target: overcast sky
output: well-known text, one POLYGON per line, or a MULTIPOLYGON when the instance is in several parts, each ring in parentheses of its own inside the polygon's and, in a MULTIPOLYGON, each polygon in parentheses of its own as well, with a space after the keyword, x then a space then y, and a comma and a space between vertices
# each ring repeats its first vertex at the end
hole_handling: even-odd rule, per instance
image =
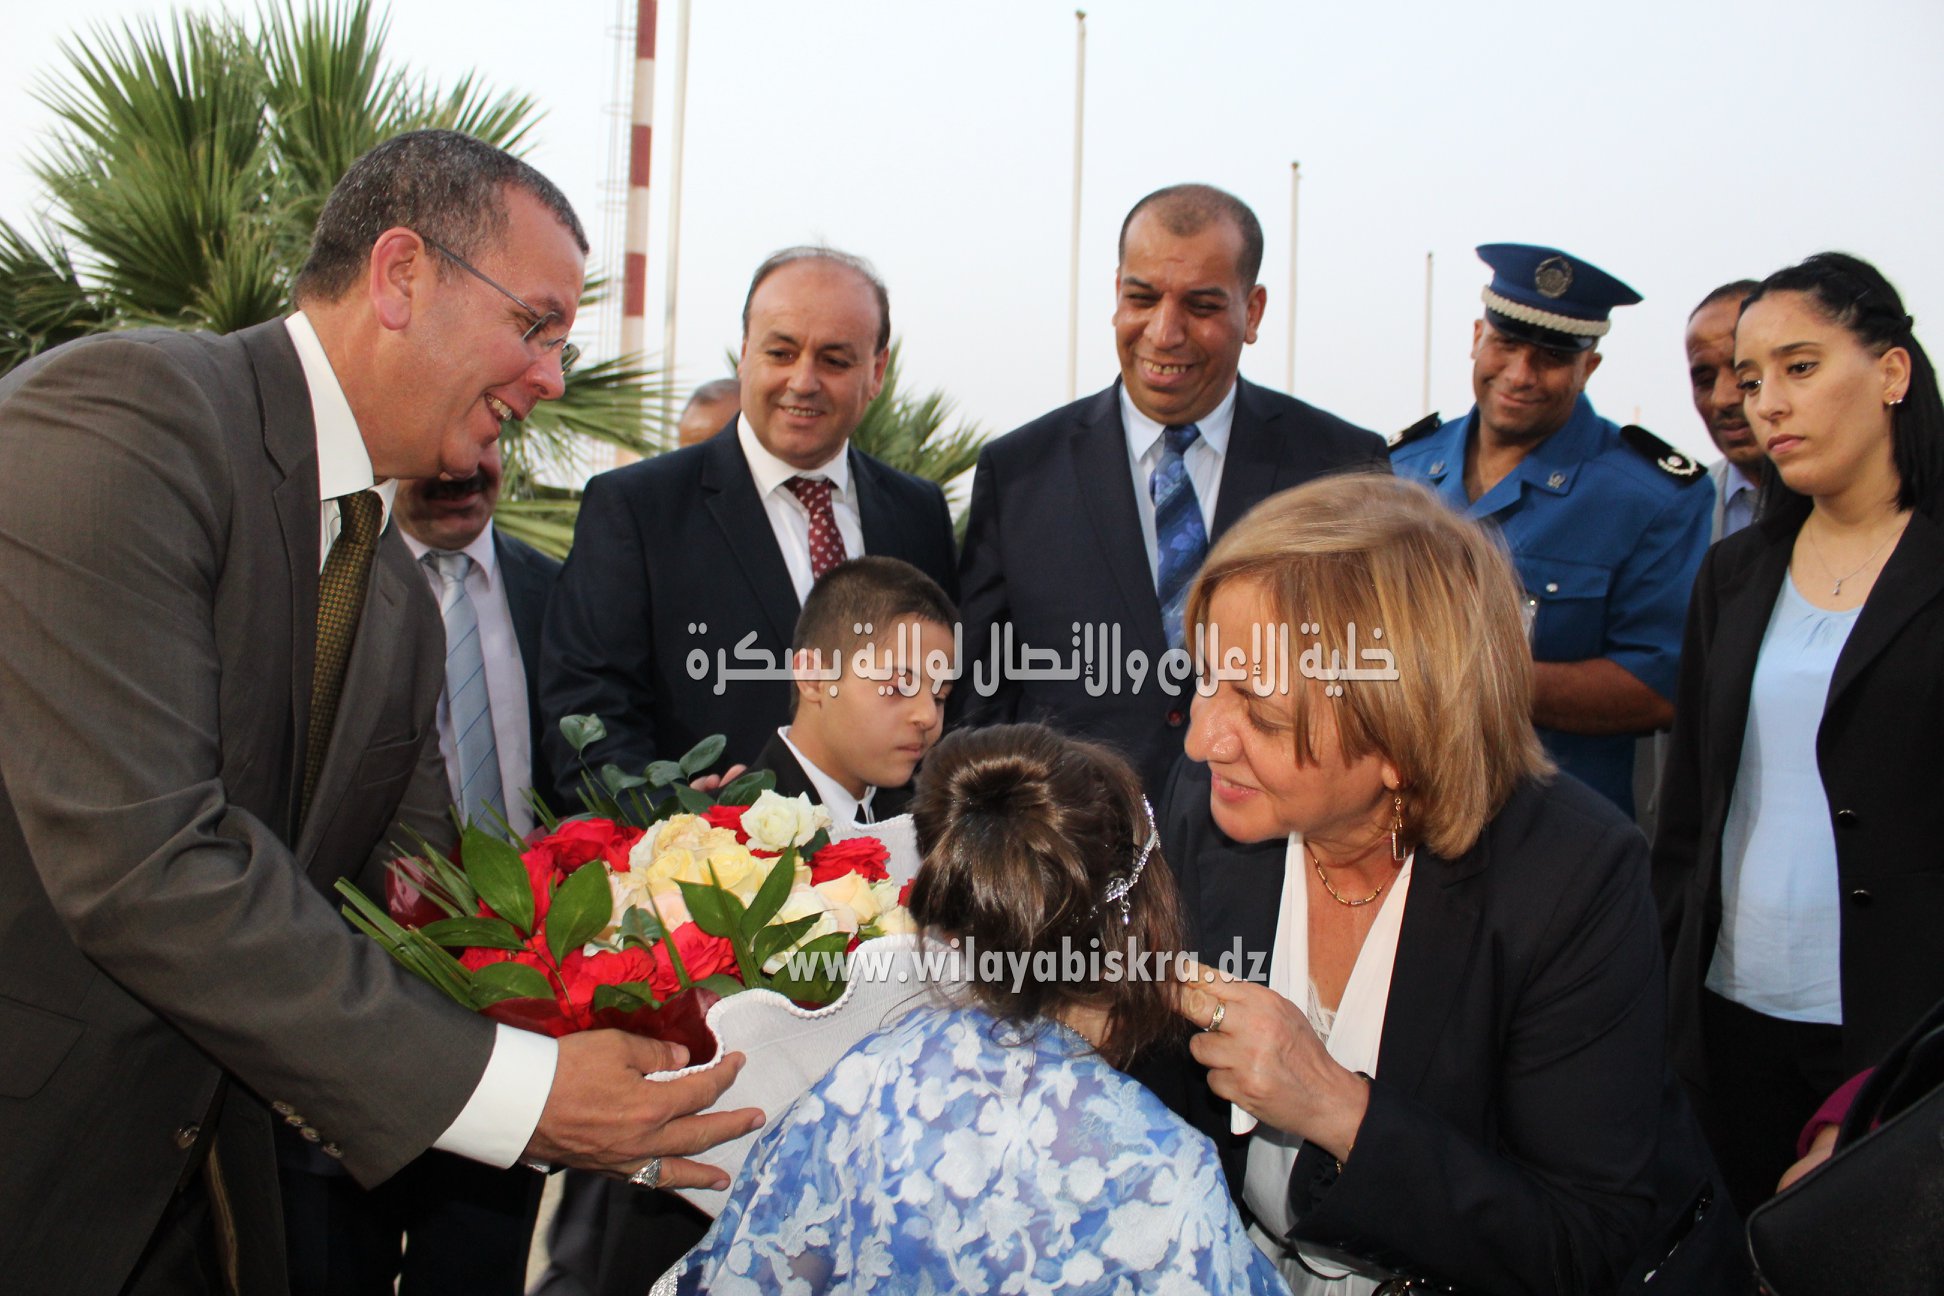
MULTIPOLYGON (((1929 0, 1563 3, 1428 0, 1349 6, 1275 0, 1094 0, 1088 6, 1079 391, 1097 391, 1116 373, 1109 319, 1117 226, 1132 201, 1162 184, 1199 179, 1229 188, 1255 207, 1267 234, 1268 314, 1242 369, 1259 383, 1286 385, 1291 161, 1302 162, 1295 393, 1386 434, 1415 421, 1421 408, 1426 254, 1435 253, 1432 403, 1450 418, 1470 407, 1468 341, 1486 271, 1471 248, 1495 240, 1552 244, 1601 266, 1641 291, 1646 303, 1620 312, 1588 394, 1608 416, 1643 423, 1696 454, 1709 448, 1688 400, 1681 335, 1687 310, 1713 285, 1838 246, 1877 261, 1904 293, 1925 341, 1943 342, 1944 93, 1938 90, 1944 7, 1929 0)), ((693 0, 690 40, 677 370, 687 383, 718 375, 752 267, 777 246, 819 239, 872 258, 887 279, 911 385, 944 388, 987 432, 1001 432, 1065 401, 1075 22, 1070 5, 1007 0, 949 6, 926 0, 693 0)), ((617 104, 616 22, 634 0, 402 0, 393 7, 390 55, 447 82, 467 72, 534 96, 548 111, 528 158, 562 184, 601 245, 617 104)), ((6 1, 8 39, 1 44, 0 216, 17 221, 38 202, 27 159, 49 120, 31 89, 60 66, 58 41, 84 26, 158 11, 126 0, 6 1)), ((675 0, 662 0, 650 291, 651 348, 660 349, 672 129, 675 0)))

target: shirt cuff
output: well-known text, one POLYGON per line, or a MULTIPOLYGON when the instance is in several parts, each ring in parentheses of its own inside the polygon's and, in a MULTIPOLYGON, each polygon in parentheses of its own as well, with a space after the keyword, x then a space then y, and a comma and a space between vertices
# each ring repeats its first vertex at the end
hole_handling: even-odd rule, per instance
POLYGON ((538 1125, 553 1081, 558 1053, 557 1041, 547 1036, 496 1023, 496 1039, 487 1064, 470 1099, 442 1136, 433 1143, 435 1148, 498 1167, 510 1167, 520 1158, 538 1125))

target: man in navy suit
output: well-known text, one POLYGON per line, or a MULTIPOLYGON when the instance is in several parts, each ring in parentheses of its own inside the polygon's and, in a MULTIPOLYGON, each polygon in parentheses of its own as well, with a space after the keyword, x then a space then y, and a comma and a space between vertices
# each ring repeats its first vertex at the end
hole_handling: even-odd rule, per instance
POLYGON ((548 610, 540 688, 548 754, 563 794, 578 785, 579 765, 553 721, 570 714, 598 714, 608 735, 585 752, 591 770, 612 762, 636 774, 651 760, 677 758, 705 735, 724 733, 731 753, 755 753, 788 714, 792 682, 788 651, 799 608, 816 576, 845 558, 867 553, 903 558, 950 590, 955 589, 952 524, 941 488, 849 448, 849 437, 882 386, 890 339, 888 293, 867 261, 826 248, 796 247, 777 252, 758 267, 744 305, 740 416, 708 441, 599 475, 587 483, 571 552, 548 610))
MULTIPOLYGON (((524 834, 536 824, 526 793, 551 787, 540 761, 537 671, 545 604, 561 563, 491 525, 501 485, 500 449, 489 445, 472 475, 401 481, 394 510, 401 532, 447 622, 447 679, 437 707, 438 743, 453 803, 477 820, 504 813, 512 830, 524 834), (486 688, 484 709, 463 703, 464 691, 476 671, 486 688), (481 804, 479 770, 468 764, 491 764, 489 808, 481 804), (465 590, 466 609, 457 615, 448 570, 465 590), (464 718, 474 720, 478 741, 457 732, 464 718), (455 635, 472 638, 478 653, 454 642, 455 635)), ((278 1148, 293 1296, 397 1291, 403 1296, 445 1292, 470 1296, 520 1296, 543 1181, 527 1167, 497 1168, 436 1151, 426 1152, 376 1189, 364 1190, 309 1144, 283 1129, 278 1148)))
POLYGON ((1241 348, 1254 341, 1267 299, 1258 276, 1264 246, 1260 225, 1246 204, 1216 187, 1190 184, 1161 189, 1136 203, 1121 227, 1114 321, 1122 378, 1106 390, 1052 412, 986 445, 977 465, 960 574, 966 657, 978 664, 957 683, 954 711, 968 724, 1036 720, 1116 746, 1132 760, 1155 800, 1180 749, 1193 686, 1194 629, 1180 627, 1180 603, 1208 545, 1257 501, 1322 474, 1343 469, 1388 471, 1383 440, 1328 413, 1238 377, 1241 348), (1016 664, 1024 647, 1057 652, 1062 664, 1022 676, 1000 660, 1008 625, 1016 664))

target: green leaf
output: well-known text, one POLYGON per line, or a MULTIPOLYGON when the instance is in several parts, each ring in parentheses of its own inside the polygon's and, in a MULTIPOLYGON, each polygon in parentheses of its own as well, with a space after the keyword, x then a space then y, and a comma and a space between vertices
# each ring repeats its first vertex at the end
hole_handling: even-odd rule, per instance
POLYGON ((658 1008, 661 1002, 653 993, 651 983, 644 981, 596 986, 591 1005, 596 1012, 611 1008, 632 1012, 645 1008, 658 1008))
POLYGON ((677 882, 691 917, 706 934, 730 939, 738 935, 743 906, 732 893, 710 884, 685 882, 677 882))
POLYGON ((713 734, 704 738, 679 759, 679 765, 683 775, 692 778, 713 766, 721 757, 726 747, 726 737, 721 734, 713 734))
POLYGON ((762 770, 746 772, 722 788, 717 796, 719 804, 733 806, 746 806, 752 804, 763 791, 774 791, 776 781, 774 771, 762 770))
POLYGON ((737 993, 745 988, 742 983, 726 973, 717 973, 704 978, 694 984, 712 991, 724 997, 737 993))
POLYGON ((752 939, 779 911, 790 894, 794 881, 796 859, 793 851, 785 851, 778 859, 753 897, 742 921, 741 933, 745 939, 752 939))
POLYGON ((602 781, 609 793, 618 797, 623 791, 643 786, 648 782, 641 776, 627 774, 618 764, 608 763, 603 765, 600 773, 602 781))
POLYGON ((521 948, 522 942, 510 923, 498 919, 471 917, 460 917, 433 922, 420 929, 427 938, 442 946, 459 948, 476 947, 514 950, 521 948))
POLYGON ((658 918, 654 914, 632 905, 625 910, 619 925, 618 936, 623 945, 633 944, 648 947, 665 936, 666 932, 658 918))
POLYGON ((657 789, 680 783, 684 780, 683 767, 677 762, 665 760, 658 760, 650 764, 645 770, 647 782, 657 789))
POLYGON ((774 955, 789 948, 817 923, 817 915, 812 914, 784 923, 764 928, 755 935, 753 945, 753 958, 759 966, 767 964, 774 955))
POLYGON ((557 963, 563 961, 569 952, 584 945, 608 925, 612 916, 612 896, 607 880, 607 868, 602 860, 594 860, 578 868, 556 889, 546 921, 547 944, 557 963))
POLYGON ((678 783, 673 787, 674 798, 685 811, 692 814, 702 814, 714 805, 713 800, 706 794, 698 791, 684 783, 678 783))
POLYGON ((549 999, 555 996, 544 974, 528 965, 509 960, 487 965, 472 974, 472 986, 475 1005, 482 1008, 504 1000, 520 998, 549 999))
POLYGON ((560 731, 577 755, 583 753, 588 746, 605 738, 607 734, 604 722, 596 715, 569 715, 561 718, 559 725, 560 731))
POLYGON ((463 835, 461 851, 467 879, 480 898, 494 913, 510 922, 522 936, 532 933, 535 917, 535 899, 530 878, 520 855, 511 845, 478 828, 468 827, 463 835))

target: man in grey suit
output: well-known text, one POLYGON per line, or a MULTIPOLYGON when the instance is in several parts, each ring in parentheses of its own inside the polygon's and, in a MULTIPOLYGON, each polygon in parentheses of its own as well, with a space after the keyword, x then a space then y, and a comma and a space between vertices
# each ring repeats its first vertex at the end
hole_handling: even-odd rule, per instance
POLYGON ((378 854, 403 823, 436 833, 447 791, 431 724, 445 656, 440 618, 404 545, 385 523, 392 478, 471 474, 503 423, 560 394, 587 243, 559 190, 513 157, 453 132, 416 132, 384 143, 353 165, 325 206, 291 317, 222 337, 162 332, 112 334, 56 349, 0 379, 0 695, 0 1165, 0 1272, 19 1290, 73 1293, 280 1293, 286 1288, 270 1131, 281 1120, 367 1185, 382 1181, 430 1145, 503 1166, 523 1157, 628 1173, 664 1154, 663 1183, 721 1182, 720 1172, 679 1158, 752 1127, 753 1112, 696 1117, 730 1079, 642 1084, 678 1052, 608 1031, 554 1041, 492 1025, 412 979, 338 918, 331 882, 348 874, 376 887, 378 854))

